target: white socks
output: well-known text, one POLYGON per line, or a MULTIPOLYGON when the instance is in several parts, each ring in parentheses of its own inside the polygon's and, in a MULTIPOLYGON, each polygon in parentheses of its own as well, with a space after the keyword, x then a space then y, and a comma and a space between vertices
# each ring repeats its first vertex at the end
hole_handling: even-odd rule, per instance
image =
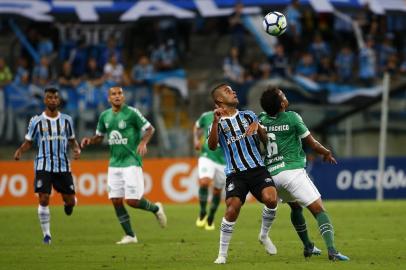
POLYGON ((44 236, 47 235, 51 236, 50 229, 50 213, 49 208, 48 206, 44 207, 40 205, 38 207, 38 215, 40 223, 41 228, 44 236))
POLYGON ((268 234, 272 224, 275 218, 277 208, 271 209, 264 206, 262 213, 262 221, 260 234, 260 238, 264 240, 268 237, 268 234))
POLYGON ((220 233, 220 239, 219 256, 227 257, 228 249, 229 244, 231 239, 235 222, 230 222, 228 221, 223 217, 221 224, 220 233))

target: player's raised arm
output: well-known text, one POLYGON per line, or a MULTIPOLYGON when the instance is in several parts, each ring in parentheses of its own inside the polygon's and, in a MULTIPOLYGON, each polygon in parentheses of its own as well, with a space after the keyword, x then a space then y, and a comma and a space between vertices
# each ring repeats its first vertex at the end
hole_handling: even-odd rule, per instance
POLYGON ((82 138, 80 146, 82 148, 86 147, 87 145, 94 144, 100 144, 103 140, 104 136, 100 135, 96 135, 92 137, 86 137, 82 138))
POLYGON ((14 159, 18 161, 21 157, 23 153, 27 151, 32 147, 33 143, 32 141, 26 140, 25 140, 19 148, 15 151, 14 155, 14 159))
POLYGON ((337 164, 337 162, 333 156, 330 150, 329 150, 320 143, 310 134, 304 138, 304 142, 312 149, 319 154, 323 156, 323 160, 332 164, 337 164))
POLYGON ((211 129, 209 134, 208 141, 208 145, 210 149, 211 150, 215 150, 217 147, 219 141, 218 132, 218 127, 219 121, 221 117, 223 110, 222 108, 217 107, 214 111, 214 117, 211 129))
POLYGON ((268 141, 267 133, 265 129, 261 126, 261 123, 260 125, 259 123, 257 132, 262 143, 266 146, 268 141))
POLYGON ((152 125, 148 125, 150 126, 146 128, 143 136, 137 148, 137 153, 143 156, 147 153, 147 145, 155 131, 155 129, 152 125))
POLYGON ((194 148, 196 151, 200 151, 201 149, 201 140, 200 142, 201 137, 203 134, 203 130, 197 126, 197 124, 196 123, 193 127, 193 140, 194 148))

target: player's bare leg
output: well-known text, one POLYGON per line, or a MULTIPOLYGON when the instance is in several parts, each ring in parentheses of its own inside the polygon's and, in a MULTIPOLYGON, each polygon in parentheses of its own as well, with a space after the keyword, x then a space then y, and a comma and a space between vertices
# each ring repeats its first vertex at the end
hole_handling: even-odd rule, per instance
POLYGON ((43 232, 43 240, 44 244, 51 244, 50 220, 49 201, 49 199, 50 195, 46 193, 38 193, 39 204, 38 209, 38 215, 42 232, 43 232))
POLYGON ((327 213, 325 210, 321 199, 319 198, 307 207, 311 212, 316 219, 318 223, 320 233, 325 243, 328 250, 328 256, 330 260, 346 261, 350 259, 347 256, 343 255, 336 250, 334 239, 334 231, 333 226, 327 213))
POLYGON ((231 239, 235 223, 239 215, 242 204, 241 200, 237 197, 231 197, 226 200, 226 212, 224 217, 223 217, 220 229, 220 236, 219 253, 217 258, 213 263, 220 264, 225 264, 227 259, 228 251, 229 244, 231 239))
POLYGON ((259 242, 263 245, 265 249, 268 254, 273 255, 277 254, 277 249, 275 245, 274 245, 269 237, 269 232, 276 215, 277 205, 277 201, 276 190, 273 186, 262 189, 262 202, 265 204, 262 213, 262 218, 261 229, 258 238, 259 242))

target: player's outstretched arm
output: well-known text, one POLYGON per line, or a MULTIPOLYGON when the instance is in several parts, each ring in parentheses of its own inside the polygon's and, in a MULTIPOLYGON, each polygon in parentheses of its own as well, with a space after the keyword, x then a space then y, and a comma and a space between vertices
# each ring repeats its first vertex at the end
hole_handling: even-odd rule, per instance
POLYGON ((69 139, 69 144, 71 148, 73 151, 74 155, 74 159, 76 160, 80 158, 81 150, 79 145, 77 141, 75 140, 77 139, 69 139))
POLYGON ((155 131, 155 129, 151 124, 145 131, 143 136, 137 148, 137 153, 143 156, 147 153, 147 145, 155 131))
POLYGON ((87 146, 87 145, 94 144, 98 144, 102 142, 104 137, 99 135, 96 135, 92 137, 84 137, 81 141, 80 147, 83 148, 87 146))
POLYGON ((331 164, 337 164, 337 162, 333 156, 330 150, 329 150, 320 143, 310 134, 308 136, 304 138, 305 143, 310 147, 317 153, 323 156, 323 161, 328 162, 331 164))
POLYGON ((32 147, 33 143, 32 141, 25 140, 19 148, 15 151, 14 155, 14 159, 18 161, 21 157, 23 153, 30 149, 32 147))

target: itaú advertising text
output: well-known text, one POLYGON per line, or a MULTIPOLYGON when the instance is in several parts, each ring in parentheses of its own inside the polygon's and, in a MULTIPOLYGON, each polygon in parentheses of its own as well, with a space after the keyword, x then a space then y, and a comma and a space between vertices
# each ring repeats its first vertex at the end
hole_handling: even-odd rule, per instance
MULTIPOLYGON (((197 201, 198 186, 197 165, 197 160, 193 158, 186 159, 153 159, 145 160, 143 165, 145 189, 145 197, 153 201, 157 201, 173 203, 185 203, 197 201)), ((37 204, 37 197, 34 192, 34 170, 32 161, 24 161, 12 162, 0 162, 0 206, 21 205, 30 205, 37 204)), ((74 179, 76 192, 79 204, 109 204, 107 193, 107 175, 108 161, 72 161, 72 174, 74 179)), ((53 189, 52 194, 51 204, 61 204, 62 202, 57 192, 53 189)))

